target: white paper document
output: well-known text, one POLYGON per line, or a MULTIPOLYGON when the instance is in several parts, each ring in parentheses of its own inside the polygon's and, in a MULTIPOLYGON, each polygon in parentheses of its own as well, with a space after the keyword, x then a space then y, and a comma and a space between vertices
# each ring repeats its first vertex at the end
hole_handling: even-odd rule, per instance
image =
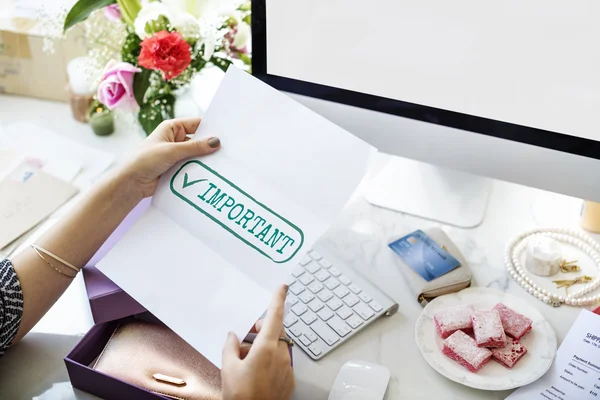
POLYGON ((286 281, 298 262, 337 217, 365 173, 371 147, 352 135, 241 70, 230 66, 193 140, 215 136, 221 138, 222 148, 212 155, 183 161, 163 175, 149 208, 97 266, 105 274, 217 366, 221 367, 221 350, 229 331, 234 331, 241 340, 267 307, 273 291, 286 281))
POLYGON ((558 351, 555 359, 549 371, 537 381, 514 392, 507 400, 595 400, 600 398, 600 316, 589 311, 583 310, 565 338, 558 351))

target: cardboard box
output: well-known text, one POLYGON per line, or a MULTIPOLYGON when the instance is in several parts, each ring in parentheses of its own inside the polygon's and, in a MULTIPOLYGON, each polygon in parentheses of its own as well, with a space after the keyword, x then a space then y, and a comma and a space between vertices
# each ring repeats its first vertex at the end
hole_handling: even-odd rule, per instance
POLYGON ((66 90, 68 82, 67 73, 67 64, 72 59, 86 54, 85 43, 82 27, 71 29, 65 39, 54 39, 54 49, 52 53, 44 52, 44 36, 38 33, 39 29, 35 29, 36 22, 23 18, 13 18, 9 22, 0 20, 0 93, 7 93, 61 101, 68 101, 68 95, 66 90))

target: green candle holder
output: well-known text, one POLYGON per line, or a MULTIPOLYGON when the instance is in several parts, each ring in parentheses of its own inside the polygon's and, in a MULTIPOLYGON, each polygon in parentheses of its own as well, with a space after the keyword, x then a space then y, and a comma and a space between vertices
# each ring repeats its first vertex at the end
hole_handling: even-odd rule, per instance
POLYGON ((94 133, 99 136, 106 136, 111 135, 114 131, 114 116, 113 112, 108 109, 104 106, 102 104, 96 103, 92 109, 89 115, 89 122, 91 126, 94 133))

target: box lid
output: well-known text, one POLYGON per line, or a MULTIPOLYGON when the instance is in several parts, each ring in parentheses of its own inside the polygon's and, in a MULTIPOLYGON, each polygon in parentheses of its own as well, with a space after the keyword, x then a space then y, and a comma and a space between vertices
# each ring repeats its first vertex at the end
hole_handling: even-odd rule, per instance
POLYGON ((142 306, 107 277, 98 270, 95 266, 130 229, 151 204, 151 197, 143 200, 134 208, 105 242, 88 263, 83 270, 83 275, 93 317, 95 323, 101 323, 125 317, 146 311, 142 306))

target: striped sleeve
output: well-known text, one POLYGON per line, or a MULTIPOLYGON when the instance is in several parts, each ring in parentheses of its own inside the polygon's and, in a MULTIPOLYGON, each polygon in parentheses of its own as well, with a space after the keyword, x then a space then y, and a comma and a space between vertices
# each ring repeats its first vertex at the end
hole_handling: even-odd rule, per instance
POLYGON ((11 344, 17 332, 21 322, 23 307, 23 297, 20 283, 10 261, 6 260, 0 262, 0 357, 11 344))

